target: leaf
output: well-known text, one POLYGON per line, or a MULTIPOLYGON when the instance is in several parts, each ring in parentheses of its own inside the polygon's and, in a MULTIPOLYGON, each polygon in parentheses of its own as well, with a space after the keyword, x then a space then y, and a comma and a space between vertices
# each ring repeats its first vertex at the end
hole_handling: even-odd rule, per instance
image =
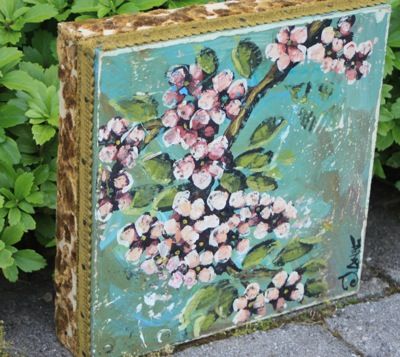
POLYGON ((42 192, 33 192, 33 193, 26 197, 26 201, 32 204, 37 205, 43 204, 44 200, 44 193, 42 192))
POLYGON ((258 244, 251 249, 250 250, 247 254, 242 263, 243 270, 244 269, 248 269, 256 266, 260 264, 275 247, 276 245, 276 241, 274 240, 267 240, 258 244))
POLYGON ((200 316, 194 321, 193 328, 193 333, 194 337, 198 337, 203 333, 201 332, 206 332, 215 322, 217 319, 217 315, 214 313, 208 313, 210 314, 200 316))
POLYGON ((71 10, 72 13, 79 13, 92 12, 96 12, 97 10, 97 1, 95 0, 75 0, 71 10))
POLYGON ((168 154, 163 153, 163 154, 157 156, 148 160, 143 160, 143 166, 146 172, 156 183, 163 184, 168 184, 174 179, 173 172, 173 165, 171 160, 168 154))
POLYGON ((32 127, 32 131, 35 142, 39 145, 42 145, 50 140, 55 136, 56 132, 55 128, 49 125, 33 125, 32 127))
POLYGON ((23 55, 21 51, 14 47, 1 47, 0 50, 0 69, 5 66, 10 64, 15 65, 17 64, 22 56, 23 55))
POLYGON ((138 187, 135 191, 133 196, 132 205, 135 208, 141 208, 145 207, 150 204, 153 200, 155 195, 156 195, 161 191, 162 187, 163 186, 155 185, 143 185, 145 186, 138 187))
POLYGON ((25 249, 21 250, 18 250, 13 256, 18 267, 20 269, 25 272, 30 272, 39 270, 46 266, 46 262, 44 258, 39 254, 33 250, 29 249, 25 249))
POLYGON ((21 200, 28 196, 31 191, 33 185, 34 179, 34 175, 30 172, 24 172, 24 173, 18 176, 15 182, 14 189, 14 193, 17 198, 17 199, 21 200))
POLYGON ((9 137, 7 137, 5 141, 2 143, 0 143, 0 159, 4 160, 5 162, 14 164, 14 165, 19 163, 21 159, 21 156, 16 143, 14 140, 9 137))
POLYGON ((392 145, 394 141, 393 138, 392 133, 390 130, 386 136, 383 136, 378 133, 377 138, 376 146, 379 151, 382 151, 386 149, 392 145))
POLYGON ((6 279, 13 283, 17 281, 18 279, 18 269, 15 263, 12 264, 12 265, 2 269, 3 274, 6 279))
POLYGON ((25 14, 23 19, 25 23, 38 23, 51 18, 57 15, 57 10, 53 5, 47 4, 40 4, 29 8, 29 9, 25 14))
POLYGON ((319 297, 327 292, 329 287, 327 283, 324 280, 320 279, 308 279, 305 285, 305 295, 309 297, 319 297))
POLYGON ((279 266, 285 265, 286 263, 294 261, 304 256, 308 253, 313 249, 313 245, 311 244, 302 243, 299 239, 295 239, 290 241, 288 245, 282 249, 274 260, 273 263, 279 266))
POLYGON ((148 95, 136 95, 130 100, 123 100, 117 103, 113 101, 109 103, 114 107, 115 111, 116 110, 122 114, 128 119, 134 122, 139 122, 143 123, 157 118, 158 114, 158 109, 157 111, 158 104, 155 99, 148 95))
POLYGON ((383 179, 387 178, 386 177, 382 164, 379 157, 375 157, 373 165, 373 169, 374 175, 383 179))
POLYGON ((13 265, 14 264, 14 260, 12 256, 12 252, 10 250, 6 249, 2 249, 1 251, 0 249, 0 268, 3 269, 4 269, 13 265))
POLYGON ((163 190, 155 197, 154 202, 154 208, 158 210, 164 211, 168 211, 172 210, 172 206, 174 199, 176 195, 179 190, 175 187, 171 187, 163 190))
POLYGON ((10 246, 15 244, 19 242, 21 239, 23 235, 24 231, 20 224, 16 224, 18 225, 10 226, 6 227, 2 233, 0 239, 1 242, 2 240, 5 244, 10 246))
POLYGON ((295 160, 295 156, 293 152, 289 150, 285 150, 281 152, 280 152, 277 159, 279 161, 286 165, 291 165, 293 164, 295 160))
POLYGON ((200 67, 206 74, 210 75, 216 72, 218 67, 218 58, 214 50, 213 50, 209 48, 205 48, 200 51, 196 58, 196 62, 200 67))
POLYGON ((314 245, 322 242, 323 241, 323 237, 321 236, 310 236, 312 237, 300 238, 299 237, 299 241, 302 243, 306 244, 310 244, 314 245))
POLYGON ((220 317, 226 319, 233 311, 233 302, 238 296, 238 290, 227 281, 223 281, 218 284, 218 288, 219 294, 217 302, 214 309, 215 313, 220 317))
POLYGON ((167 2, 167 0, 134 0, 134 5, 141 11, 145 11, 156 7, 160 7, 161 6, 167 2))
POLYGON ((274 138, 279 131, 285 126, 286 126, 287 122, 283 117, 271 117, 266 119, 260 124, 256 128, 250 138, 250 142, 252 146, 261 146, 265 144, 274 138))
POLYGON ((10 225, 13 226, 20 222, 21 218, 21 212, 18 208, 14 207, 15 208, 11 208, 8 213, 8 220, 10 225))
POLYGON ((323 270, 327 268, 327 260, 325 259, 317 259, 319 258, 308 261, 299 269, 302 270, 302 274, 306 273, 310 273, 309 274, 321 272, 323 270))
POLYGON ((220 182, 221 186, 225 189, 231 193, 234 192, 238 191, 244 188, 246 184, 246 178, 244 174, 239 171, 235 170, 231 170, 233 171, 225 171, 222 176, 220 182))
POLYGON ((271 191, 277 189, 278 186, 276 182, 273 178, 263 175, 265 174, 260 173, 256 173, 249 176, 246 181, 248 187, 255 191, 264 192, 271 191))
POLYGON ((21 90, 29 92, 31 91, 32 87, 31 81, 34 80, 25 72, 20 70, 17 70, 6 73, 1 79, 0 77, 0 83, 7 88, 11 90, 21 90))
POLYGON ((236 167, 240 168, 244 168, 255 169, 262 168, 269 164, 273 155, 272 151, 265 152, 261 147, 257 149, 249 150, 236 157, 234 161, 236 167))
POLYGON ((36 185, 39 185, 45 182, 49 178, 50 170, 48 165, 46 163, 45 165, 41 165, 36 167, 33 172, 35 179, 34 181, 36 185))
POLYGON ((24 110, 20 108, 15 105, 7 103, 7 104, 0 106, 0 127, 4 128, 8 128, 16 126, 23 123, 27 120, 26 116, 24 114, 24 110))
POLYGON ((398 31, 391 31, 388 38, 388 45, 391 47, 400 47, 400 30, 396 30, 398 31))
POLYGON ((400 151, 398 151, 391 155, 387 160, 385 164, 388 166, 389 166, 396 169, 400 168, 400 151))
POLYGON ((248 40, 241 40, 236 47, 232 50, 232 58, 234 66, 241 76, 248 78, 250 78, 256 69, 262 61, 262 56, 261 51, 255 43, 248 40))
POLYGON ((24 227, 25 231, 32 230, 36 228, 36 222, 33 217, 29 214, 24 212, 21 212, 21 224, 24 227))

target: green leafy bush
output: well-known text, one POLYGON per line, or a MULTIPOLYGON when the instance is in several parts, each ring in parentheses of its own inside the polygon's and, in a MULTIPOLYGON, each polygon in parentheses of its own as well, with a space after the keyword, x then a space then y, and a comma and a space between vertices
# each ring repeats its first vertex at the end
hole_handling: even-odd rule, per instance
POLYGON ((385 77, 382 92, 380 114, 376 147, 377 148, 374 165, 374 174, 383 179, 387 179, 395 184, 400 191, 400 177, 399 173, 400 163, 400 85, 399 81, 400 77, 400 0, 394 0, 392 3, 392 13, 384 73, 385 77))
MULTIPOLYGON (((213 2, 210 0, 0 0, 0 267, 4 276, 11 281, 17 281, 19 271, 30 272, 43 268, 46 264, 46 259, 42 256, 54 251, 55 242, 56 168, 58 113, 58 90, 56 40, 57 22, 109 16, 117 14, 145 11, 158 7, 169 8, 213 2)), ((400 87, 396 81, 400 73, 400 0, 394 0, 393 5, 394 10, 385 70, 385 83, 382 95, 381 119, 378 132, 377 151, 375 165, 375 175, 385 178, 385 170, 400 168, 400 87)), ((244 43, 241 50, 249 52, 253 51, 244 43)), ((249 69, 243 68, 244 75, 249 69)), ((396 185, 400 188, 400 178, 396 185)))

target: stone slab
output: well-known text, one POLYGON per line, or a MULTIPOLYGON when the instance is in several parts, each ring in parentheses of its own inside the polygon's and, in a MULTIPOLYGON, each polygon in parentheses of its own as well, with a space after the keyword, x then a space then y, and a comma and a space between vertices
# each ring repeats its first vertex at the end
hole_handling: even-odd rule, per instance
POLYGON ((334 337, 320 325, 311 325, 291 324, 280 328, 265 332, 261 331, 246 335, 213 342, 205 345, 190 348, 176 354, 177 357, 213 356, 236 357, 238 356, 265 357, 291 356, 296 357, 303 356, 326 357, 357 356, 346 344, 334 337))
POLYGON ((367 302, 354 305, 348 306, 338 311, 336 315, 326 320, 329 327, 332 331, 339 333, 343 339, 354 346, 367 357, 400 357, 400 340, 399 336, 400 326, 400 294, 396 294, 374 302, 367 302))

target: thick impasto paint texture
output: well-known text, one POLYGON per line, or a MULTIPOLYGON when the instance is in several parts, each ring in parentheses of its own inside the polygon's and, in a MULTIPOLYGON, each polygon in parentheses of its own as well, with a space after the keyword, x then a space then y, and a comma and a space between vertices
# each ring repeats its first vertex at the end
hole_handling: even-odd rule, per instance
POLYGON ((358 289, 379 95, 381 83, 388 15, 386 6, 346 13, 205 35, 168 42, 106 52, 98 50, 96 60, 96 101, 94 147, 94 199, 92 313, 92 346, 95 355, 133 353, 142 354, 229 328, 353 293, 358 289))

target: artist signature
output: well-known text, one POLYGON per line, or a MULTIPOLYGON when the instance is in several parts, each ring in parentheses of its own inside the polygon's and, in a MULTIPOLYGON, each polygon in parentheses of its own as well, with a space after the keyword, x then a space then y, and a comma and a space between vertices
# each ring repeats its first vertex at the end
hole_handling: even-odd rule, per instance
POLYGON ((349 270, 344 274, 337 279, 341 280, 342 288, 347 291, 349 287, 354 288, 358 285, 359 280, 359 276, 358 276, 360 264, 361 243, 361 239, 357 239, 350 235, 351 246, 350 263, 345 267, 349 270))

